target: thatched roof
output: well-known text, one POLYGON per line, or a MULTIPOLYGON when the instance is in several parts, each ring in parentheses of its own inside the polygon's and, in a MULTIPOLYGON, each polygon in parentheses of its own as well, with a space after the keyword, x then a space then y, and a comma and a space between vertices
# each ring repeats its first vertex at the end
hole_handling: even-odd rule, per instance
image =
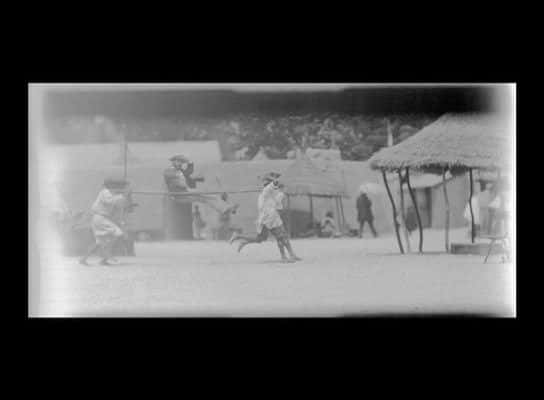
POLYGON ((512 135, 510 123, 507 118, 494 114, 445 114, 435 122, 424 128, 413 136, 398 144, 381 150, 370 159, 371 168, 378 169, 392 170, 408 167, 429 172, 438 172, 446 167, 452 170, 461 172, 469 168, 489 170, 506 169, 510 166, 508 156, 511 146, 512 135))
POLYGON ((294 161, 292 165, 282 174, 280 180, 285 186, 285 193, 292 195, 303 195, 330 196, 345 195, 343 186, 329 175, 321 171, 306 155, 302 155, 301 157, 294 161))

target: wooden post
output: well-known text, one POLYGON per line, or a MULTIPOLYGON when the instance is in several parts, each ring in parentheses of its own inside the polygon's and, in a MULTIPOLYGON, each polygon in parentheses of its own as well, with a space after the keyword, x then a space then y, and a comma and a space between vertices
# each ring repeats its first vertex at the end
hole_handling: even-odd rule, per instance
POLYGON ((123 129, 123 139, 124 157, 124 180, 128 179, 127 178, 127 153, 128 147, 127 149, 126 131, 127 130, 123 129))
POLYGON ((404 251, 400 237, 398 225, 397 220, 397 213, 395 205, 394 200, 390 191, 386 176, 386 173, 384 169, 382 169, 382 175, 389 199, 390 199, 392 207, 393 217, 394 226, 398 244, 401 254, 404 254, 404 251))
POLYGON ((472 206, 473 188, 473 181, 472 168, 470 168, 469 171, 470 189, 469 208, 471 216, 471 243, 475 243, 475 229, 474 214, 472 206))
POLYGON ((338 196, 335 196, 335 202, 336 212, 338 224, 338 228, 341 232, 342 230, 342 226, 341 215, 340 211, 339 200, 338 196))
POLYGON ((407 230, 406 224, 405 207, 404 203, 403 182, 401 171, 400 168, 398 171, 400 195, 400 202, 401 220, 401 224, 402 226, 405 239, 407 248, 407 252, 410 253, 411 251, 411 247, 408 229, 407 230))
POLYGON ((314 222, 313 203, 313 199, 311 194, 309 194, 310 213, 311 223, 311 227, 313 230, 314 222))
POLYGON ((450 211, 449 202, 446 185, 446 177, 447 168, 444 168, 442 176, 443 191, 444 195, 445 203, 446 211, 445 209, 446 214, 445 225, 445 246, 446 252, 449 252, 449 233, 450 215, 450 211))
POLYGON ((342 198, 340 195, 339 199, 340 209, 342 220, 342 231, 344 234, 345 228, 346 230, 346 225, 344 211, 342 198))
POLYGON ((423 240, 423 232, 420 214, 418 209, 417 202, 410 183, 409 174, 409 169, 407 166, 406 171, 406 180, 408 188, 411 198, 413 204, 416 212, 417 219, 419 231, 419 250, 420 254, 422 252, 423 240))

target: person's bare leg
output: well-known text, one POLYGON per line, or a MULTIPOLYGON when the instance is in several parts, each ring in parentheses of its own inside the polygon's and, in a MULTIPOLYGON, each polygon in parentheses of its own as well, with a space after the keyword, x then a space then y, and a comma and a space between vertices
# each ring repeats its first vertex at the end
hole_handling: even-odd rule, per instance
POLYGON ((283 260, 287 260, 288 258, 286 256, 285 252, 285 248, 283 244, 280 240, 277 240, 277 245, 279 249, 281 255, 281 259, 283 260))
POLYGON ((373 236, 376 238, 378 236, 377 232, 375 228, 372 220, 369 220, 368 223, 372 232, 373 236))
POLYGON ((240 240, 240 243, 238 247, 238 252, 239 252, 247 245, 251 243, 259 243, 262 241, 257 237, 244 236, 244 237, 237 238, 240 240))
POLYGON ((290 243, 290 240, 287 238, 282 238, 283 244, 287 249, 291 259, 294 260, 299 260, 297 261, 303 260, 295 254, 290 243))
POLYGON ((241 251, 247 244, 251 243, 251 242, 244 239, 242 239, 241 238, 240 243, 238 247, 238 252, 242 252, 241 251))
POLYGON ((102 257, 103 257, 100 263, 102 265, 111 265, 108 261, 111 257, 114 242, 113 241, 111 242, 103 245, 102 248, 102 257))
POLYGON ((95 243, 90 246, 89 249, 85 255, 81 258, 80 257, 79 263, 83 265, 88 265, 87 260, 88 258, 96 252, 96 250, 100 248, 100 245, 95 242, 95 243))

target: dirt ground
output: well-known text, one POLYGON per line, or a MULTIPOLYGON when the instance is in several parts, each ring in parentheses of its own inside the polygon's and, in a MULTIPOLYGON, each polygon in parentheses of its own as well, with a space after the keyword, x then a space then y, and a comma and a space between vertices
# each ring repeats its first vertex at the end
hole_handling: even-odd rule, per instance
MULTIPOLYGON (((241 254, 226 242, 199 241, 185 242, 136 243, 136 257, 120 258, 121 265, 107 267, 96 265, 98 260, 92 258, 90 267, 79 266, 76 258, 58 256, 54 249, 41 247, 39 275, 39 316, 159 317, 196 316, 254 316, 265 317, 288 316, 357 316, 455 314, 511 317, 515 315, 515 271, 512 263, 501 263, 501 256, 493 256, 486 265, 481 256, 444 254, 443 232, 425 230, 424 254, 399 255, 394 236, 357 239, 309 239, 293 240, 294 249, 303 260, 293 264, 280 264, 276 244, 270 241, 259 245, 247 246, 241 254)), ((466 230, 458 230, 451 233, 451 241, 467 242, 466 230)), ((417 248, 417 232, 412 235, 412 252, 417 248)))

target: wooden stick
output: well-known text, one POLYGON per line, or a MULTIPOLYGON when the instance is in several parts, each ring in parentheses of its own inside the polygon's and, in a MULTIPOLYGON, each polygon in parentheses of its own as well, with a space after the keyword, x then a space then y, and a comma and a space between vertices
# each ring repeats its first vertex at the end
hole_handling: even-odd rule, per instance
POLYGON ((401 224, 402 226, 405 239, 407 248, 407 252, 410 253, 411 251, 411 246, 408 229, 407 230, 406 224, 405 207, 404 203, 403 182, 401 171, 399 168, 398 172, 400 193, 400 202, 401 220, 401 224))
POLYGON ((443 191, 445 200, 446 211, 445 209, 446 214, 445 225, 445 246, 446 252, 449 252, 449 234, 450 212, 449 202, 446 185, 446 179, 445 175, 446 175, 447 168, 444 168, 442 176, 443 187, 443 191))
POLYGON ((473 188, 473 181, 472 168, 470 168, 469 171, 470 189, 469 208, 471 216, 471 243, 475 243, 475 229, 474 214, 472 206, 473 188))
POLYGON ((262 191, 259 189, 248 189, 250 190, 230 191, 204 192, 172 192, 150 191, 132 191, 133 194, 150 195, 166 195, 181 196, 204 195, 215 195, 225 193, 231 194, 244 193, 257 193, 262 191))
POLYGON ((410 183, 409 174, 409 169, 407 166, 406 171, 406 180, 409 191, 416 213, 419 231, 419 252, 422 253, 423 239, 423 231, 420 214, 418 209, 417 202, 410 183))
POLYGON ((393 215, 393 220, 398 244, 401 254, 404 254, 404 250, 402 244, 400 236, 399 231, 397 220, 397 213, 394 201, 387 181, 386 174, 384 169, 382 169, 382 175, 388 196, 391 202, 393 215))

